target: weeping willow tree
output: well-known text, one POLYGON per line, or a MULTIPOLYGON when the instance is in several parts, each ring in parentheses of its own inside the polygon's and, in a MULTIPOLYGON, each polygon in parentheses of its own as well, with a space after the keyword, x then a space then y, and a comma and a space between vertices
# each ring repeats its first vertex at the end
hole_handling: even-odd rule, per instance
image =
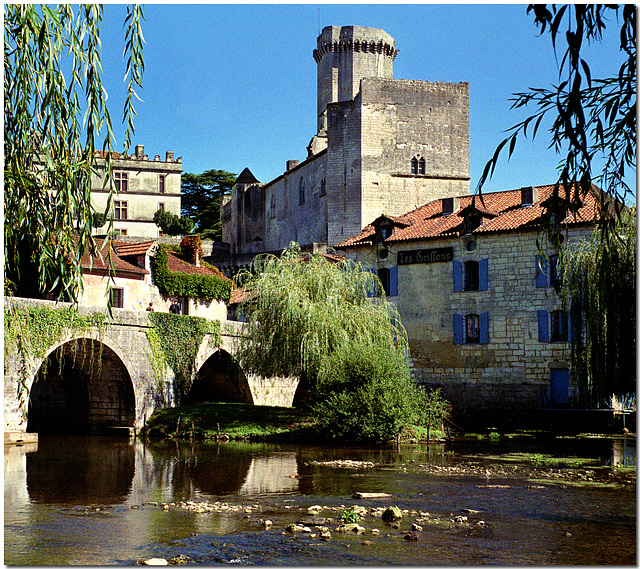
POLYGON ((636 299, 635 294, 636 216, 635 211, 625 212, 616 226, 617 230, 607 236, 595 229, 589 239, 570 241, 564 250, 562 259, 564 300, 571 307, 572 333, 572 362, 573 376, 577 379, 582 401, 588 404, 598 404, 609 400, 612 395, 620 396, 636 390, 636 299))
POLYGON ((248 332, 242 343, 240 358, 243 368, 263 376, 296 376, 301 378, 301 387, 298 391, 301 397, 317 393, 318 372, 327 357, 356 343, 367 348, 390 350, 405 360, 408 355, 407 335, 395 307, 387 302, 384 295, 377 296, 382 287, 379 279, 361 264, 345 261, 335 265, 319 254, 303 255, 297 245, 293 244, 279 257, 269 255, 256 257, 251 271, 243 271, 237 275, 238 284, 246 290, 250 299, 244 307, 248 317, 248 332))
MULTIPOLYGON (((81 263, 85 251, 96 253, 91 229, 99 216, 91 204, 91 181, 98 169, 96 150, 107 151, 105 186, 108 196, 105 218, 112 219, 110 210, 114 193, 110 156, 114 140, 106 93, 102 81, 100 30, 103 12, 102 5, 86 4, 74 8, 68 4, 54 5, 9 4, 4 6, 4 205, 5 293, 39 298, 46 293, 54 293, 60 298, 75 300, 82 287, 81 263)), ((144 15, 140 6, 127 7, 124 29, 124 56, 128 67, 125 77, 127 82, 123 118, 126 127, 124 145, 126 152, 131 140, 135 112, 132 102, 142 78, 143 66, 141 21, 144 15)))

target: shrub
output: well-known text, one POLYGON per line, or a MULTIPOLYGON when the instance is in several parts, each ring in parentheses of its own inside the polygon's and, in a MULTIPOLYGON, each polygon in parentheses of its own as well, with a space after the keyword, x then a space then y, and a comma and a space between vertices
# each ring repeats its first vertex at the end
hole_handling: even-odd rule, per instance
POLYGON ((338 350, 324 360, 319 372, 315 396, 314 412, 319 428, 323 434, 332 438, 355 442, 361 441, 378 442, 393 440, 405 428, 418 418, 419 392, 412 380, 407 359, 397 350, 379 346, 352 344, 338 350))

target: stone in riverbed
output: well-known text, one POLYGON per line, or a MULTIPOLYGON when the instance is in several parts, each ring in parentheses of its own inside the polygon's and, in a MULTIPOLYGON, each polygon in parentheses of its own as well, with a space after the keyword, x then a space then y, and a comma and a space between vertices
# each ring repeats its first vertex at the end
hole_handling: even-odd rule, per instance
POLYGON ((402 512, 399 507, 393 506, 389 506, 382 515, 382 520, 386 522, 393 522, 402 518, 402 512))
POLYGON ((356 492, 353 494, 353 498, 358 499, 368 499, 385 498, 389 498, 393 496, 387 493, 383 493, 361 492, 356 492))
POLYGON ((152 558, 145 560, 141 561, 141 564, 146 565, 168 565, 168 561, 166 559, 162 558, 152 558))

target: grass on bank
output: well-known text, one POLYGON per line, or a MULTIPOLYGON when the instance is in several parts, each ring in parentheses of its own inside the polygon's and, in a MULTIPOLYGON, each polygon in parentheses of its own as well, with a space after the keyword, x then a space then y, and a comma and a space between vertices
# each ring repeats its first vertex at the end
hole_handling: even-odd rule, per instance
MULTIPOLYGON (((269 438, 300 441, 309 441, 317 438, 317 424, 311 415, 294 408, 262 406, 240 403, 230 403, 208 402, 158 410, 153 413, 143 429, 142 436, 150 438, 163 439, 167 438, 204 440, 225 439, 244 439, 257 440, 269 438)), ((403 433, 402 440, 426 440, 426 427, 408 427, 403 433)), ((430 431, 430 439, 436 439, 443 435, 440 431, 432 427, 430 431)))
POLYGON ((313 431, 314 422, 309 416, 294 408, 261 406, 239 403, 200 403, 155 411, 143 429, 143 436, 151 438, 206 439, 226 438, 233 439, 261 438, 279 436, 297 437, 313 431))

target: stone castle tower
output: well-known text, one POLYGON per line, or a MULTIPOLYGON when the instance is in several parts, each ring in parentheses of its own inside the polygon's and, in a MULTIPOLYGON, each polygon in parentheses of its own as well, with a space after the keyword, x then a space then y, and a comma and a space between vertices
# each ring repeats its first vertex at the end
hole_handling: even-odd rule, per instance
POLYGON ((311 138, 305 161, 287 160, 284 174, 269 182, 260 184, 247 168, 221 208, 224 241, 229 243, 235 266, 245 265, 256 253, 281 251, 294 241, 309 249, 333 245, 354 234, 382 214, 399 215, 434 199, 468 194, 470 189, 469 140, 469 88, 467 83, 443 83, 393 79, 393 63, 399 51, 392 36, 382 30, 356 26, 329 26, 322 30, 313 53, 317 68, 317 133, 311 138))

